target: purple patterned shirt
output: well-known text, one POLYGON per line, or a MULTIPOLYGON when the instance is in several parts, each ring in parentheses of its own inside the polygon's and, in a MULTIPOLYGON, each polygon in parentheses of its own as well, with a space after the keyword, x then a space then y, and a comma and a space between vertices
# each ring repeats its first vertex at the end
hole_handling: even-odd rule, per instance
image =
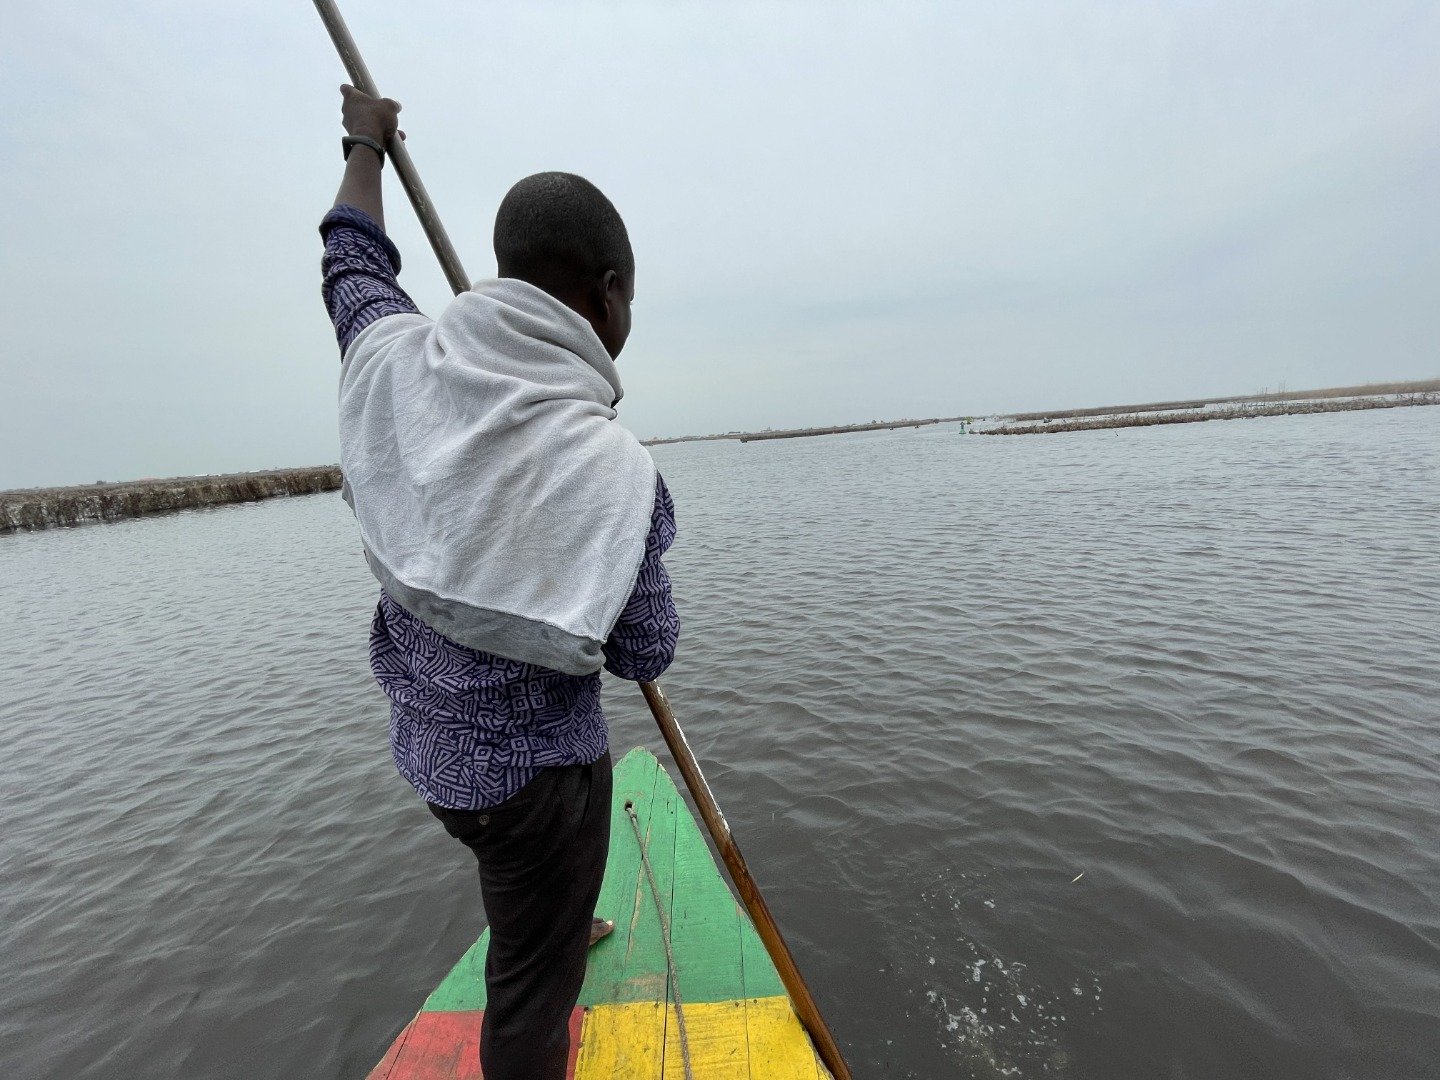
MULTIPOLYGON (((474 810, 495 806, 520 790, 543 767, 593 763, 608 749, 608 733, 600 702, 600 674, 575 676, 475 650, 449 640, 397 604, 382 590, 370 631, 370 662, 375 678, 391 703, 390 743, 396 767, 426 801, 451 809, 474 810)), ((364 327, 383 316, 419 311, 398 283, 400 253, 374 220, 355 207, 335 207, 320 224, 325 244, 322 295, 335 327, 342 354, 364 327)), ((673 503, 663 480, 657 477, 655 505, 638 582, 603 649, 606 670, 624 679, 656 679, 673 660, 680 626, 662 558, 676 536, 673 503)))

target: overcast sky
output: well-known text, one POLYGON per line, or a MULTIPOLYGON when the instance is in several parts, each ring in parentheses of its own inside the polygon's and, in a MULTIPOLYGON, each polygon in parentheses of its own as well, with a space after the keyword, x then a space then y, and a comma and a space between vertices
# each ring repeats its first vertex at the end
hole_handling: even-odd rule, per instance
MULTIPOLYGON (((643 436, 1110 403, 1440 375, 1440 7, 1433 3, 846 3, 583 3, 342 0, 343 11, 383 91, 401 100, 413 155, 472 277, 495 273, 488 239, 497 201, 516 178, 548 168, 583 173, 608 193, 628 222, 638 261, 635 331, 621 361, 624 423, 643 436)), ((0 25, 0 316, 0 487, 238 470, 336 461, 336 346, 318 296, 318 223, 340 179, 339 61, 307 0, 75 2, 8 6, 0 25)), ((444 280, 387 169, 389 225, 407 261, 401 280, 428 313, 448 301, 444 280)))

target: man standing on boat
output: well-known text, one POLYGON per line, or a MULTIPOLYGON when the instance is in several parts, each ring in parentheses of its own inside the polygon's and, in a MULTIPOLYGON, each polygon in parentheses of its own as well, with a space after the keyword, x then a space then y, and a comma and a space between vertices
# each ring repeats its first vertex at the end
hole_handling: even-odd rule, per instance
POLYGON ((385 141, 396 129, 399 105, 344 86, 345 173, 334 207, 322 221, 324 298, 342 350, 340 424, 344 493, 356 514, 369 564, 383 587, 370 630, 370 667, 390 702, 394 762, 448 831, 475 853, 490 932, 480 1056, 486 1080, 557 1080, 566 1074, 569 1020, 584 978, 587 947, 610 927, 593 918, 607 856, 611 806, 609 736, 600 704, 600 667, 624 679, 655 680, 673 659, 679 625, 662 556, 675 538, 673 503, 647 452, 613 420, 621 389, 614 363, 630 332, 635 265, 624 223, 609 200, 587 180, 565 173, 542 173, 517 182, 500 205, 493 233, 499 274, 457 297, 434 321, 423 316, 397 282, 400 254, 384 232, 381 185, 385 141))

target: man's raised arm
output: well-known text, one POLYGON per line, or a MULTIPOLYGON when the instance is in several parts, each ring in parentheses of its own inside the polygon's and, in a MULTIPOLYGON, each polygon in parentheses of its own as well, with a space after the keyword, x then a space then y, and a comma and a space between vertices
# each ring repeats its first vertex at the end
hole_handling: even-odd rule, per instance
POLYGON ((342 87, 342 123, 349 138, 366 140, 381 149, 377 150, 366 143, 357 142, 348 146, 344 176, 334 206, 349 205, 361 210, 383 229, 384 225, 381 174, 384 161, 383 149, 398 126, 399 103, 389 98, 374 98, 346 83, 342 87))
MULTIPOLYGON (((359 332, 375 320, 393 314, 417 312, 418 308, 397 282, 401 264, 399 252, 384 232, 381 176, 384 156, 363 141, 348 147, 344 176, 333 208, 319 226, 324 242, 322 297, 334 325, 342 355, 359 332)), ((342 122, 350 137, 368 140, 383 148, 389 135, 396 130, 400 105, 392 100, 373 98, 346 84, 343 88, 342 122)))

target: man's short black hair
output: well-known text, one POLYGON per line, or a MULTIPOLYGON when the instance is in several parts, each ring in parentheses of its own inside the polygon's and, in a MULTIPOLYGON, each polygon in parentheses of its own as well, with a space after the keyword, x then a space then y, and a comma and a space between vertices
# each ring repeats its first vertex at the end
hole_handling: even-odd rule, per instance
POLYGON ((517 277, 545 289, 585 286, 611 269, 627 280, 634 274, 634 259, 625 224, 612 203, 593 183, 573 173, 543 172, 521 179, 506 194, 497 213, 494 231, 494 245, 500 277, 517 277))

